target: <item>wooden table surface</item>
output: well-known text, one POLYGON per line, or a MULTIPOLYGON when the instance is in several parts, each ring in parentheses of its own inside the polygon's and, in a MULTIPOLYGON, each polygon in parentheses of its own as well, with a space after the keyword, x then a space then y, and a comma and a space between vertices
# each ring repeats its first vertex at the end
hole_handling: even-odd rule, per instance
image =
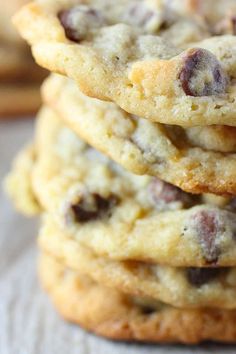
MULTIPOLYGON (((60 319, 47 297, 40 288, 38 283, 36 269, 37 251, 36 247, 37 225, 37 220, 29 220, 16 213, 10 202, 0 188, 0 354, 144 354, 149 353, 154 354, 177 353, 175 354, 206 353, 236 353, 236 347, 211 344, 203 345, 199 347, 143 345, 110 342, 87 333, 76 326, 70 325, 60 319)), ((31 138, 33 130, 33 122, 29 119, 6 122, 0 121, 0 181, 9 169, 12 158, 22 145, 31 138)))

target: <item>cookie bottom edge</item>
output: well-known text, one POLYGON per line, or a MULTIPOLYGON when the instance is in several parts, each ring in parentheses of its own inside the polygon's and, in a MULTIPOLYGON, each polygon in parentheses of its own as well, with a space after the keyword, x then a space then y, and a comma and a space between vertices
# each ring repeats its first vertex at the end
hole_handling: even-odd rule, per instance
POLYGON ((156 343, 172 343, 195 344, 206 341, 215 341, 229 343, 236 342, 236 310, 206 309, 178 309, 168 305, 160 304, 154 307, 145 299, 133 298, 113 289, 107 288, 93 281, 86 276, 66 268, 52 257, 41 253, 39 261, 39 274, 42 285, 48 293, 54 305, 63 318, 71 322, 79 325, 88 331, 100 336, 117 341, 134 341, 156 343))

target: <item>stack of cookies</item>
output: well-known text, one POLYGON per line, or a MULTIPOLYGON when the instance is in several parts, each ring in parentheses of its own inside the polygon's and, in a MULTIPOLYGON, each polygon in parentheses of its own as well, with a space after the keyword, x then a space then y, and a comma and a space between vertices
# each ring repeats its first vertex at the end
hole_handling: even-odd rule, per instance
POLYGON ((236 184, 236 70, 235 1, 213 0, 200 1, 120 0, 114 3, 109 0, 39 0, 24 7, 13 19, 23 37, 30 43, 37 62, 54 73, 47 79, 42 88, 44 106, 39 113, 34 141, 19 155, 7 180, 7 188, 17 207, 27 214, 42 213, 42 222, 39 238, 41 253, 39 267, 41 280, 60 313, 66 318, 97 334, 114 339, 165 342, 197 343, 205 340, 236 341, 236 184))
POLYGON ((45 74, 43 70, 36 66, 33 60, 29 49, 14 28, 11 22, 11 17, 21 6, 27 2, 26 0, 10 0, 3 4, 2 4, 0 16, 0 116, 13 116, 17 115, 35 113, 40 105, 40 101, 39 86, 45 74))

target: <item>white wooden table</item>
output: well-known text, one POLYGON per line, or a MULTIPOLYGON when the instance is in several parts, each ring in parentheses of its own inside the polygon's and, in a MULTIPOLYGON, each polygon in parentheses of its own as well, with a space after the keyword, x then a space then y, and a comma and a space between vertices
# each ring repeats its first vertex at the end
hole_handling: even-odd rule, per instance
MULTIPOLYGON (((36 264, 37 252, 35 242, 37 234, 37 220, 28 220, 15 212, 13 207, 0 188, 0 354, 144 354, 149 353, 154 354, 177 353, 175 354, 206 353, 236 353, 236 346, 224 346, 211 344, 198 347, 172 346, 151 346, 109 342, 87 333, 75 326, 63 322, 54 310, 50 302, 39 286, 36 273, 36 264)), ((0 181, 9 169, 12 158, 23 144, 32 135, 33 127, 32 120, 22 120, 17 122, 0 122, 0 181)))

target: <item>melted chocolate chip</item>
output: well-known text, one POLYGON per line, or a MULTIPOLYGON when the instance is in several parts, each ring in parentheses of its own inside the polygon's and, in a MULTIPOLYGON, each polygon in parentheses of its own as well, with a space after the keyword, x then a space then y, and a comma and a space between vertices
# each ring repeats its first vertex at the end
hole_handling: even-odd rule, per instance
POLYGON ((152 198, 155 203, 157 204, 161 202, 167 204, 179 201, 185 203, 189 202, 190 198, 190 196, 179 188, 173 185, 163 181, 157 178, 154 178, 150 184, 149 186, 149 190, 152 198))
POLYGON ((223 270, 224 269, 218 268, 198 268, 190 267, 192 268, 188 268, 187 271, 186 275, 189 283, 194 286, 199 287, 214 280, 214 279, 220 275, 223 270))
POLYGON ((85 39, 87 32, 91 29, 97 28, 105 24, 105 21, 100 12, 97 10, 84 5, 79 5, 81 6, 76 6, 68 10, 63 10, 58 13, 59 20, 65 31, 66 37, 71 40, 78 43, 85 39))
POLYGON ((146 306, 142 305, 141 307, 141 311, 143 315, 150 315, 156 312, 155 308, 154 308, 150 306, 144 305, 146 306))
POLYGON ((201 210, 196 213, 192 218, 194 224, 193 226, 195 229, 205 258, 208 263, 216 263, 218 259, 220 252, 219 244, 217 246, 217 236, 221 234, 224 229, 224 227, 222 223, 217 216, 216 212, 211 210, 207 211, 205 210, 201 210))
POLYGON ((195 48, 188 51, 184 58, 183 62, 183 66, 180 73, 179 78, 181 82, 182 87, 186 95, 198 97, 203 96, 208 96, 220 94, 225 93, 228 81, 228 79, 216 57, 208 51, 204 49, 199 48, 195 48))
POLYGON ((75 222, 85 223, 89 221, 93 221, 100 218, 109 217, 111 214, 111 209, 118 203, 118 199, 115 195, 110 195, 109 198, 105 198, 97 194, 92 194, 89 199, 89 200, 84 197, 77 203, 70 206, 69 210, 70 216, 71 214, 75 222))
POLYGON ((69 18, 70 12, 70 10, 66 11, 65 9, 65 11, 61 11, 58 13, 58 17, 60 21, 60 22, 63 27, 65 31, 66 37, 71 40, 77 42, 81 41, 80 40, 79 36, 78 36, 76 28, 73 27, 71 23, 69 18))

